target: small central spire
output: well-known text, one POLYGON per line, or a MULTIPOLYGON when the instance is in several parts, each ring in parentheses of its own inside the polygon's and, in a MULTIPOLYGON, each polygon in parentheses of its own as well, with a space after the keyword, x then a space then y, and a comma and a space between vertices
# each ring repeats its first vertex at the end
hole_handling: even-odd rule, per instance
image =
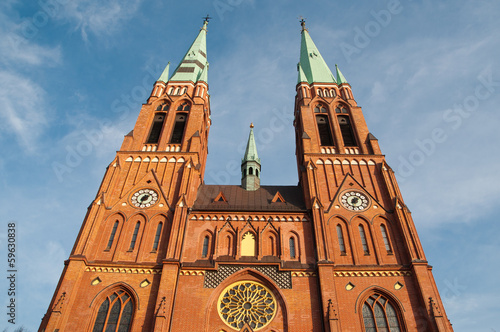
POLYGON ((241 165, 242 176, 241 183, 242 186, 245 190, 252 191, 259 189, 260 185, 260 180, 261 162, 258 156, 254 135, 253 130, 254 126, 252 122, 250 125, 250 131, 244 157, 243 157, 241 165))

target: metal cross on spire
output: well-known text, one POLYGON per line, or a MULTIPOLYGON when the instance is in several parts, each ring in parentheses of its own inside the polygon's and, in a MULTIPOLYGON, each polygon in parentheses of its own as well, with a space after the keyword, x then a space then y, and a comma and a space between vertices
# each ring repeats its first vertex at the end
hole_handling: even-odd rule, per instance
POLYGON ((210 14, 207 14, 206 17, 203 17, 204 21, 205 24, 205 22, 208 23, 210 19, 211 19, 213 18, 208 15, 210 14))
POLYGON ((299 17, 302 28, 302 31, 307 30, 305 27, 305 21, 304 17, 300 16, 299 17))

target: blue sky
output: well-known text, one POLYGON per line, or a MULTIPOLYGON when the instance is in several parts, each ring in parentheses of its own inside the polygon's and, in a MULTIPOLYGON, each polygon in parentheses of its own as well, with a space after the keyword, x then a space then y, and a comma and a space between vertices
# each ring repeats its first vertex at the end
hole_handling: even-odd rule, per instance
MULTIPOLYGON (((212 120, 205 182, 238 184, 239 172, 232 171, 242 156, 250 122, 254 122, 264 184, 297 184, 292 117, 300 42, 299 16, 305 17, 310 34, 331 69, 337 63, 353 88, 354 96, 363 111, 370 131, 376 136, 399 181, 405 202, 409 206, 447 311, 456 331, 500 331, 497 315, 500 310, 498 276, 500 272, 499 226, 497 212, 500 190, 498 134, 500 94, 500 30, 498 1, 367 1, 363 2, 222 0, 185 2, 128 0, 80 1, 56 0, 33 2, 6 0, 0 4, 0 174, 2 223, 0 237, 2 267, 6 270, 6 224, 16 222, 18 264, 17 323, 34 332, 46 310, 89 205, 95 195, 103 175, 125 135, 132 129, 141 106, 168 61, 175 67, 195 37, 207 12, 212 16, 207 39, 212 120)), ((2 307, 7 304, 5 278, 1 278, 2 307)), ((0 327, 10 327, 2 313, 0 327)))

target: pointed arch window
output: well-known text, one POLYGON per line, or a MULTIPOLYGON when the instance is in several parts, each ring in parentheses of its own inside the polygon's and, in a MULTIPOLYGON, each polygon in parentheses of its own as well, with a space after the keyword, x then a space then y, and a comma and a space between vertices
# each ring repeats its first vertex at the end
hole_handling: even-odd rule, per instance
POLYGON ((151 144, 155 144, 158 143, 161 134, 165 119, 165 113, 156 113, 154 117, 152 126, 147 141, 147 143, 151 144))
POLYGON ((177 114, 175 118, 175 122, 172 134, 171 141, 169 142, 177 144, 182 142, 184 132, 187 120, 187 114, 182 113, 178 114, 177 114))
POLYGON ((362 311, 364 330, 367 332, 401 332, 401 327, 399 316, 393 304, 380 294, 377 293, 370 296, 363 304, 362 311))
POLYGON ((369 250, 367 240, 364 229, 365 228, 361 225, 358 226, 361 240, 363 250, 365 254, 365 255, 369 255, 369 250))
POLYGON ((154 241, 153 248, 153 252, 156 252, 158 248, 159 242, 160 240, 163 223, 161 222, 160 222, 157 227, 157 228, 154 241))
POLYGON ((392 252, 389 240, 387 233, 387 231, 386 226, 382 224, 383 225, 380 225, 382 237, 384 242, 385 248, 387 252, 388 253, 392 253, 392 252))
POLYGON ((253 175, 253 169, 251 166, 249 169, 249 175, 253 175))
POLYGON ((344 240, 342 229, 341 225, 337 225, 336 227, 338 240, 339 244, 340 251, 342 255, 345 255, 346 253, 345 245, 344 240))
POLYGON ((294 237, 290 237, 289 242, 290 254, 290 258, 294 259, 295 257, 296 259, 296 250, 295 241, 294 237))
POLYGON ((204 237, 202 249, 202 258, 206 258, 208 254, 209 242, 209 237, 208 235, 204 237))
POLYGON ((130 251, 133 250, 134 250, 140 226, 140 222, 137 222, 135 227, 134 230, 132 238, 129 249, 130 251))
POLYGON ((317 115, 316 118, 320 140, 320 144, 323 146, 333 146, 333 140, 332 133, 330 127, 329 120, 327 115, 317 115))
POLYGON ((317 113, 327 113, 327 111, 326 107, 320 104, 319 104, 314 108, 314 112, 317 113))
POLYGON ((186 111, 186 112, 190 111, 191 106, 188 102, 184 102, 177 107, 177 111, 186 111))
POLYGON ((106 249, 106 250, 110 250, 113 244, 115 235, 116 233, 119 222, 117 221, 115 221, 115 222, 112 229, 108 242, 106 249))
POLYGON ((349 116, 348 116, 340 115, 342 116, 338 116, 338 118, 340 129, 344 143, 345 146, 357 146, 355 138, 352 127, 350 121, 349 116))
POLYGON ((99 308, 92 332, 128 332, 130 329, 134 308, 130 295, 120 289, 107 297, 103 302, 99 308))

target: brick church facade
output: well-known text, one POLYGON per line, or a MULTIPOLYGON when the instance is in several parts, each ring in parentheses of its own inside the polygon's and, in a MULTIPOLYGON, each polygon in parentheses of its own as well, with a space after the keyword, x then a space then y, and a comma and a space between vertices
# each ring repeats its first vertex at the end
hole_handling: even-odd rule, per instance
POLYGON ((207 20, 197 36, 171 77, 168 65, 152 89, 151 95, 141 109, 136 123, 107 169, 96 197, 90 206, 39 331, 153 331, 157 332, 198 331, 216 332, 245 331, 392 331, 452 331, 410 213, 403 200, 393 171, 387 164, 376 139, 369 131, 349 84, 338 68, 331 72, 302 22, 300 58, 294 111, 299 185, 285 186, 260 185, 260 163, 252 127, 241 167, 241 185, 210 185, 204 183, 211 110, 207 79, 208 69, 206 46, 207 20))

